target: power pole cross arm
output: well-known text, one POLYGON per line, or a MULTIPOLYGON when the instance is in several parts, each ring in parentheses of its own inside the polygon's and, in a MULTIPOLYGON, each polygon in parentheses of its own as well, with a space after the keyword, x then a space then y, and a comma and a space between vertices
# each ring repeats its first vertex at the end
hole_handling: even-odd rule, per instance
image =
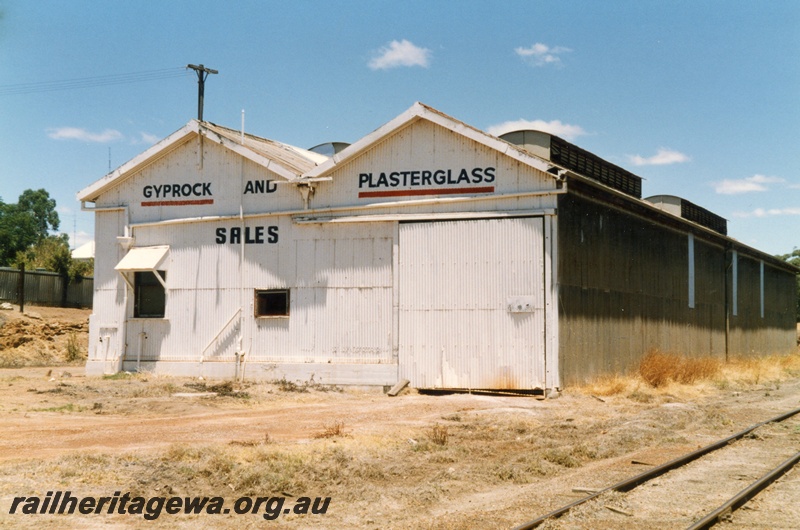
POLYGON ((218 71, 213 69, 207 68, 202 64, 198 65, 188 64, 187 67, 196 71, 198 78, 198 120, 202 122, 203 120, 204 85, 206 79, 209 74, 218 74, 218 71))

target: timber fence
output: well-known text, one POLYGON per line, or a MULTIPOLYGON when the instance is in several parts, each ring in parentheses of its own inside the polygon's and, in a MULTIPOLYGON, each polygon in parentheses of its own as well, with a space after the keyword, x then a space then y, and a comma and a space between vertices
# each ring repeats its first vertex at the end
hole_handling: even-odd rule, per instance
POLYGON ((61 307, 70 307, 91 308, 93 299, 93 278, 79 277, 71 283, 68 278, 57 273, 44 271, 28 271, 2 267, 0 271, 0 301, 20 303, 20 286, 24 285, 24 297, 22 301, 25 304, 61 307))

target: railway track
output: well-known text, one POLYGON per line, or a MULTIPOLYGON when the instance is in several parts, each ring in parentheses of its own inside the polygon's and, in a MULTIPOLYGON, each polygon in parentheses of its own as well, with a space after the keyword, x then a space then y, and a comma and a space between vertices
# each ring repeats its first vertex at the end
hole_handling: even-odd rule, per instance
MULTIPOLYGON (((545 524, 552 529, 558 527, 557 519, 569 514, 578 514, 566 525, 571 528, 686 528, 694 530, 710 528, 720 521, 731 518, 732 512, 745 505, 761 491, 787 473, 800 461, 800 447, 795 438, 800 429, 800 407, 754 425, 725 438, 606 488, 590 493, 585 497, 535 519, 517 526, 512 530, 529 530, 545 524), (674 514, 677 505, 679 516, 674 514)), ((800 527, 800 521, 788 522, 786 528, 800 527)))

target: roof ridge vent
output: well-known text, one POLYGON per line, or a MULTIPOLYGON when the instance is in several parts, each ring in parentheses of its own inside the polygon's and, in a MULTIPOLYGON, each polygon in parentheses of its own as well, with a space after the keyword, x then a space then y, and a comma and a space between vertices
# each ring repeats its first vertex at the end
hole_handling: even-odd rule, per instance
POLYGON ((710 229, 723 235, 727 235, 727 220, 720 216, 683 198, 671 195, 656 195, 643 199, 658 208, 672 214, 693 222, 710 229))
POLYGON ((641 200, 642 184, 642 178, 560 138, 545 132, 533 130, 523 130, 506 133, 499 137, 536 155, 547 159, 554 163, 633 197, 641 200))

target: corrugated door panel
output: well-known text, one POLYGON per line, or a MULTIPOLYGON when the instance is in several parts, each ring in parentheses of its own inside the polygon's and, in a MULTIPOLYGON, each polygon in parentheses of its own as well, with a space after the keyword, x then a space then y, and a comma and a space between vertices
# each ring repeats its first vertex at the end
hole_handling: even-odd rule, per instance
POLYGON ((400 374, 418 388, 467 388, 524 389, 543 388, 545 381, 543 222, 542 217, 400 224, 399 275, 400 324, 400 374))

